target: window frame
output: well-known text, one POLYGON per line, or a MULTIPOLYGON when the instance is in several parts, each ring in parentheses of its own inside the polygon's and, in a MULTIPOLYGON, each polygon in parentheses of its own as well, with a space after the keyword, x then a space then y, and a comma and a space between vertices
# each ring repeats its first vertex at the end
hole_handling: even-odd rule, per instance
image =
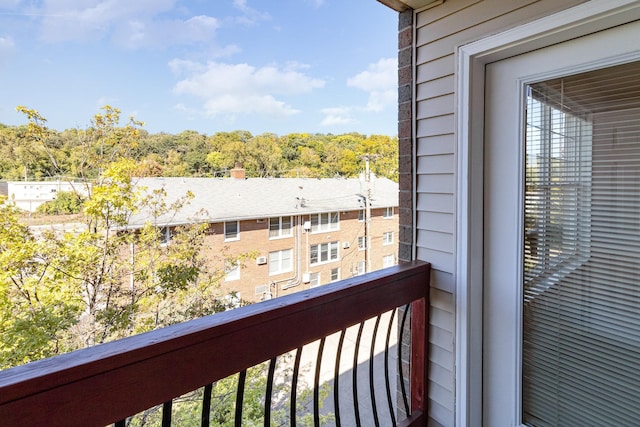
POLYGON ((393 231, 388 231, 383 233, 383 246, 386 245, 390 245, 394 244, 395 238, 395 232, 393 231), (390 235, 390 239, 389 237, 390 235))
POLYGON ((277 275, 293 271, 293 249, 291 248, 268 252, 268 260, 269 276, 277 275), (282 257, 284 253, 289 253, 289 265, 283 268, 283 260, 287 259, 282 257), (277 263, 277 270, 273 270, 272 267, 275 261, 277 263), (272 258, 276 254, 278 254, 278 258, 274 261, 272 258))
POLYGON ((394 207, 387 207, 383 208, 383 213, 382 215, 383 219, 389 219, 393 218, 395 214, 394 209, 394 207))
POLYGON ((313 273, 309 273, 309 284, 310 288, 315 288, 320 286, 321 284, 321 273, 319 272, 311 272, 313 273))
POLYGON ((396 265, 395 256, 392 254, 386 254, 388 255, 384 255, 382 259, 382 268, 387 268, 396 265), (385 261, 390 257, 391 257, 391 262, 390 264, 385 261))
POLYGON ((239 219, 234 221, 224 221, 224 240, 225 242, 236 241, 240 240, 240 223, 239 219), (227 224, 231 224, 233 223, 237 224, 235 225, 236 229, 233 237, 229 237, 228 235, 229 235, 227 228, 227 224))
POLYGON ((339 248, 339 241, 328 242, 315 244, 310 245, 309 250, 309 263, 314 266, 338 261, 340 259, 339 248), (323 259, 323 254, 327 255, 324 261, 323 259), (315 250, 315 256, 313 255, 315 250), (314 262, 314 258, 316 259, 314 262))
POLYGON ((358 276, 366 273, 366 261, 364 260, 360 260, 356 262, 354 276, 358 276))
POLYGON ((172 239, 172 231, 171 227, 167 226, 161 226, 163 227, 159 227, 160 239, 160 245, 162 246, 166 246, 170 244, 172 239))
POLYGON ((361 251, 367 250, 369 246, 370 238, 366 236, 358 236, 358 250, 361 251))
POLYGON ((293 236, 293 216, 282 216, 278 217, 270 217, 268 223, 268 231, 269 239, 272 240, 284 238, 289 238, 293 236), (283 228, 283 219, 288 218, 289 222, 288 228, 283 228), (277 220, 277 228, 273 228, 272 225, 274 220, 277 220))
POLYGON ((340 213, 337 211, 333 211, 331 212, 325 212, 313 214, 310 215, 309 218, 311 225, 311 234, 323 233, 340 230, 340 213))
POLYGON ((240 280, 240 274, 241 266, 239 261, 235 261, 237 262, 230 263, 229 265, 225 266, 225 276, 224 281, 227 282, 240 280), (233 273, 233 275, 229 274, 233 273))
POLYGON ((340 280, 340 267, 334 267, 336 268, 332 268, 330 272, 330 283, 335 282, 340 280))

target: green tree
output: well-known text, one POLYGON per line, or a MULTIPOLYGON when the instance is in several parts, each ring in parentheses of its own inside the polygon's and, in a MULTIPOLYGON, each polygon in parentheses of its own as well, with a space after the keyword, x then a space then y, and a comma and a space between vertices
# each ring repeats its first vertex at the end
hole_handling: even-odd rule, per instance
POLYGON ((73 349, 69 336, 69 329, 76 323, 83 305, 76 283, 68 280, 64 272, 64 261, 60 251, 60 244, 53 232, 46 232, 36 238, 28 227, 19 222, 19 213, 13 205, 7 203, 6 198, 0 196, 0 368, 5 368, 50 356, 73 349))
POLYGON ((249 140, 246 145, 246 155, 244 165, 249 175, 256 177, 279 176, 281 171, 282 152, 278 144, 277 135, 269 133, 265 133, 254 137, 249 140))
POLYGON ((37 208, 37 212, 49 215, 61 215, 78 213, 81 211, 84 199, 82 196, 75 192, 61 191, 56 193, 56 197, 53 201, 45 202, 37 208))

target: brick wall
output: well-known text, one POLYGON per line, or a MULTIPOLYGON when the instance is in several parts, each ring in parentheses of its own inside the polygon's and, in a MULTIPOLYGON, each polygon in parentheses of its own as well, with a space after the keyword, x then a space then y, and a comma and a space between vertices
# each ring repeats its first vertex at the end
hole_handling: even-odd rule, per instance
MULTIPOLYGON (((398 129, 399 153, 399 262, 412 261, 413 233, 413 170, 414 166, 413 153, 413 75, 413 25, 414 13, 413 8, 399 13, 398 20, 398 129)), ((402 346, 401 352, 402 356, 401 365, 402 369, 399 374, 398 381, 405 381, 406 389, 409 394, 409 386, 408 381, 410 369, 410 321, 407 321, 404 330, 399 330, 402 346)), ((397 407, 399 420, 406 417, 401 393, 398 389, 397 407)), ((399 310, 399 319, 404 313, 404 309, 399 310)))
MULTIPOLYGON (((365 260, 365 250, 358 248, 358 237, 365 237, 365 222, 359 219, 359 210, 340 212, 339 229, 323 232, 308 232, 303 229, 304 221, 311 221, 308 215, 293 217, 294 226, 290 236, 274 238, 269 238, 269 222, 268 218, 239 221, 239 235, 237 240, 225 241, 223 222, 211 224, 207 238, 207 254, 212 266, 216 268, 224 268, 224 253, 233 256, 252 253, 255 257, 265 256, 268 261, 270 252, 291 249, 293 254, 293 270, 275 275, 269 275, 269 263, 259 264, 253 258, 245 260, 237 280, 225 281, 222 285, 223 290, 240 292, 240 297, 248 301, 259 301, 262 295, 256 293, 256 287, 265 285, 272 296, 282 296, 311 287, 309 283, 301 281, 303 273, 319 273, 320 285, 331 282, 331 273, 333 269, 339 269, 339 280, 356 275, 359 263, 365 260), (310 265, 309 246, 324 244, 338 241, 338 260, 310 265)), ((384 209, 372 209, 370 228, 371 262, 372 271, 383 267, 383 257, 392 256, 395 264, 398 259, 398 208, 394 208, 391 218, 384 218, 384 209), (384 233, 393 233, 392 242, 384 241, 384 233)))

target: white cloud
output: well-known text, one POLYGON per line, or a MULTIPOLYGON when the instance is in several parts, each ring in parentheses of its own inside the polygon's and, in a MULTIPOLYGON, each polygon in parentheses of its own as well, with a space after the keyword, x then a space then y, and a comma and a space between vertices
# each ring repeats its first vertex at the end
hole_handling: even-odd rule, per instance
POLYGON ((347 80, 347 85, 370 93, 366 109, 375 112, 381 111, 388 107, 397 106, 397 58, 383 58, 377 62, 368 66, 368 69, 352 77, 347 80))
POLYGON ((215 32, 219 27, 219 23, 217 19, 207 16, 195 16, 186 20, 132 21, 114 27, 113 41, 119 45, 131 49, 135 49, 145 47, 159 47, 197 42, 204 42, 213 39, 215 32))
POLYGON ((247 0, 234 0, 233 4, 238 10, 242 12, 242 16, 235 19, 236 22, 244 25, 251 26, 255 24, 260 21, 270 20, 271 16, 266 12, 261 12, 247 5, 247 0))
POLYGON ((70 41, 88 41, 109 38, 118 45, 132 49, 144 47, 162 47, 171 45, 210 41, 221 24, 215 17, 200 15, 184 19, 168 19, 159 17, 175 8, 176 0, 45 0, 41 8, 31 10, 34 14, 41 17, 41 39, 51 43, 70 41))
POLYGON ((384 58, 374 63, 369 65, 367 69, 355 75, 347 80, 347 86, 352 87, 368 92, 368 100, 366 105, 354 105, 326 108, 321 111, 324 117, 320 124, 325 127, 351 125, 358 123, 366 117, 374 113, 378 113, 388 108, 396 108, 397 104, 397 59, 393 58, 386 59, 384 58))
POLYGON ((321 110, 324 115, 324 119, 320 122, 321 126, 327 127, 345 125, 352 124, 357 122, 352 116, 353 108, 349 107, 334 107, 330 108, 326 108, 321 110))
POLYGON ((300 66, 279 68, 275 66, 255 67, 248 64, 233 64, 210 62, 205 64, 189 61, 175 59, 168 64, 175 74, 186 76, 174 85, 174 93, 178 95, 191 95, 203 100, 204 113, 208 116, 244 114, 258 114, 279 117, 286 117, 300 112, 276 96, 284 97, 308 93, 325 85, 323 80, 313 78, 299 71, 300 66))

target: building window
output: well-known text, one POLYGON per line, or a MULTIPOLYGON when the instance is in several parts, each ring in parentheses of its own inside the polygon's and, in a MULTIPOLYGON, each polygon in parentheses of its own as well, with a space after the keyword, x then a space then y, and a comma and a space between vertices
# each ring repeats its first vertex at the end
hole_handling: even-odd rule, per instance
POLYGON ((356 268, 355 274, 353 275, 360 275, 365 273, 366 271, 366 263, 363 259, 363 261, 358 261, 356 268))
POLYGON ((310 287, 312 288, 320 286, 321 282, 320 281, 320 273, 310 273, 310 287))
POLYGON ((287 216, 285 217, 279 217, 269 218, 269 238, 272 239, 292 236, 292 216, 287 216))
POLYGON ((340 280, 340 268, 334 268, 332 269, 331 270, 331 276, 330 281, 333 282, 340 280))
POLYGON ((292 257, 293 249, 285 249, 287 250, 275 251, 269 253, 269 274, 272 275, 279 274, 292 271, 293 264, 292 257))
POLYGON ((359 238, 358 236, 358 249, 361 250, 366 250, 367 248, 368 241, 369 239, 365 237, 360 236, 359 238))
POLYGON ((311 232, 314 233, 321 232, 334 231, 339 230, 339 212, 330 212, 328 213, 324 213, 314 214, 310 216, 311 226, 311 232))
POLYGON ((171 229, 168 227, 161 227, 160 230, 160 243, 163 245, 168 245, 171 240, 171 229))
POLYGON ((395 258, 393 254, 389 255, 387 255, 383 256, 382 265, 383 268, 391 267, 391 266, 395 265, 395 258))
POLYGON ((224 223, 224 229, 225 241, 230 241, 239 240, 239 222, 237 221, 230 221, 224 223))
POLYGON ((240 266, 238 262, 231 262, 233 263, 229 263, 225 269, 225 281, 230 281, 239 280, 240 278, 240 266))
POLYGON ((394 232, 390 231, 391 232, 387 232, 383 233, 383 245, 389 245, 394 243, 394 232))
POLYGON ((338 243, 336 240, 335 242, 325 243, 315 245, 311 245, 310 250, 310 261, 311 265, 324 263, 338 260, 338 243))
POLYGON ((383 209, 383 218, 388 219, 392 218, 394 215, 394 208, 392 207, 388 207, 383 209))
POLYGON ((364 222, 365 220, 365 210, 361 209, 358 213, 358 221, 360 222, 364 222))
POLYGON ((272 298, 269 285, 260 285, 255 287, 255 296, 261 301, 267 300, 272 298))

